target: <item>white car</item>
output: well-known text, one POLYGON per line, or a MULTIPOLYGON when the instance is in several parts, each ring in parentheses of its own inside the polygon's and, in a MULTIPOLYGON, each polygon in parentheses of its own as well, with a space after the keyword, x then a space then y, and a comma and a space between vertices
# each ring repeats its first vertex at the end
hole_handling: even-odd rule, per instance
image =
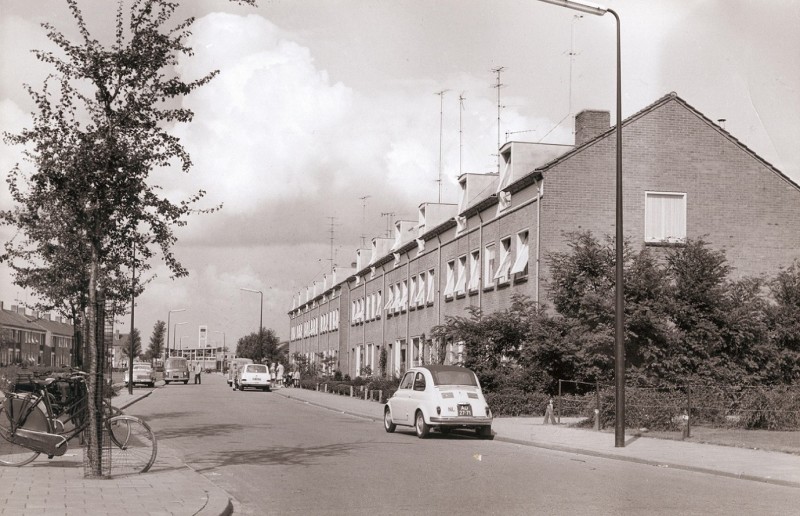
POLYGON ((483 395, 477 376, 469 369, 456 366, 429 365, 410 368, 404 375, 397 390, 386 404, 384 411, 384 427, 387 432, 394 432, 397 425, 414 427, 418 438, 425 438, 432 428, 444 434, 455 428, 467 428, 474 429, 479 437, 491 438, 492 413, 483 395))
MULTIPOLYGON (((147 364, 133 364, 133 384, 143 384, 154 388, 155 380, 155 374, 151 366, 147 364)), ((128 373, 126 369, 124 377, 124 382, 127 387, 129 382, 128 373)))
POLYGON ((252 388, 261 389, 269 392, 270 388, 271 375, 266 365, 260 364, 244 364, 239 367, 235 380, 234 388, 242 391, 246 388, 252 388))

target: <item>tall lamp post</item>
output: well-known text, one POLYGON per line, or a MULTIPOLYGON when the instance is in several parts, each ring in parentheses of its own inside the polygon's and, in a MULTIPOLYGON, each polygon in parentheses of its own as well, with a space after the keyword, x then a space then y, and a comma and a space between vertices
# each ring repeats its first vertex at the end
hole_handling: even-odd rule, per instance
POLYGON ((227 351, 226 344, 226 339, 225 332, 223 331, 216 330, 212 330, 212 333, 217 333, 222 334, 223 338, 223 350, 222 359, 220 363, 220 367, 223 373, 224 373, 224 369, 226 358, 227 351))
POLYGON ((179 342, 179 347, 181 356, 183 356, 182 349, 182 343, 183 339, 188 338, 190 337, 188 336, 181 336, 179 342))
POLYGON ((172 345, 172 351, 174 352, 176 345, 175 347, 175 342, 177 326, 187 324, 189 323, 185 321, 183 322, 177 323, 173 325, 173 331, 172 340, 173 338, 172 345))
POLYGON ((168 313, 167 330, 166 347, 164 356, 165 360, 169 357, 170 341, 170 321, 171 313, 174 313, 186 311, 183 307, 182 309, 170 310, 168 313))
POLYGON ((263 355, 262 329, 263 327, 263 291, 246 288, 240 288, 240 290, 256 293, 260 294, 260 317, 258 337, 259 351, 262 355, 262 359, 264 358, 263 355))
POLYGON ((616 393, 615 414, 615 447, 625 447, 625 356, 624 333, 624 299, 623 254, 622 144, 621 87, 621 65, 620 18, 614 10, 603 7, 570 0, 539 0, 544 2, 594 15, 601 16, 610 12, 616 20, 617 31, 616 55, 617 59, 616 76, 616 208, 615 291, 615 385, 616 393))

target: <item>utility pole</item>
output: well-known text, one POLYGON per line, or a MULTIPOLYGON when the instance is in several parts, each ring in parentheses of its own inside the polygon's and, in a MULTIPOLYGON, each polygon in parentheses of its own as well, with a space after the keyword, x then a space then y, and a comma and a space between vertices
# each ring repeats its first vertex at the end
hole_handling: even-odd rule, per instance
POLYGON ((467 99, 464 96, 464 91, 459 96, 459 178, 463 172, 462 168, 463 160, 463 129, 462 122, 464 107, 464 101, 467 99))
POLYGON ((329 257, 330 265, 330 273, 333 274, 334 262, 334 243, 335 223, 336 217, 329 216, 328 218, 330 222, 330 230, 329 228, 330 236, 330 259, 329 257))
POLYGON ((496 83, 491 87, 497 89, 497 155, 496 153, 497 161, 497 173, 500 174, 500 164, 501 158, 499 150, 500 149, 501 119, 501 111, 503 107, 500 102, 500 90, 504 85, 501 81, 501 74, 507 67, 502 66, 491 69, 491 72, 496 74, 496 83))
POLYGON ((362 248, 366 246, 365 240, 366 236, 365 232, 366 216, 366 200, 372 196, 366 195, 359 198, 362 202, 362 223, 361 240, 361 244, 362 248))

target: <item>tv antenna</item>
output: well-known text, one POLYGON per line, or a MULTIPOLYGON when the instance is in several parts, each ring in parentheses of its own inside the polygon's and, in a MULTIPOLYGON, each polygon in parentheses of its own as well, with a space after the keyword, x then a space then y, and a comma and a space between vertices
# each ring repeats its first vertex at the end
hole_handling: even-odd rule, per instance
POLYGON ((365 241, 366 235, 365 236, 366 213, 366 200, 372 196, 366 195, 358 198, 362 201, 362 225, 361 244, 362 248, 366 246, 365 241))
POLYGON ((386 218, 387 219, 386 224, 387 228, 386 233, 386 237, 389 238, 391 237, 391 226, 392 220, 395 215, 395 212, 383 212, 382 211, 381 216, 386 218))
POLYGON ((330 258, 328 259, 330 263, 330 273, 333 274, 333 269, 335 265, 334 258, 334 242, 335 226, 337 225, 335 222, 337 217, 330 216, 325 218, 329 219, 330 228, 329 226, 330 240, 330 258))
POLYGON ((463 133, 462 122, 464 107, 464 101, 467 99, 464 96, 464 91, 459 96, 459 107, 460 105, 459 114, 459 178, 463 172, 462 170, 463 156, 463 133))
POLYGON ((448 89, 444 89, 434 94, 440 97, 440 116, 439 139, 439 162, 437 183, 438 185, 438 202, 441 203, 442 165, 442 151, 443 129, 443 98, 445 93, 449 91, 448 89))
POLYGON ((504 85, 501 81, 501 74, 507 67, 502 66, 491 69, 491 72, 496 74, 496 83, 491 87, 497 89, 497 155, 496 153, 497 161, 497 172, 499 175, 500 169, 500 155, 499 148, 500 150, 501 120, 501 111, 503 107, 500 102, 500 90, 504 85))

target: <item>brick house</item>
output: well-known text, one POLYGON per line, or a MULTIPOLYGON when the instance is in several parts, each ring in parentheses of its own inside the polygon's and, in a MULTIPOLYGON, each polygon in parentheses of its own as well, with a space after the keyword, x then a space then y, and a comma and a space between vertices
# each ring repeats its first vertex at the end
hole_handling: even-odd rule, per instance
MULTIPOLYGON (((466 315, 465 308, 475 306, 489 312, 508 307, 515 292, 546 303, 547 253, 568 251, 565 233, 586 229, 599 237, 614 234, 615 210, 616 135, 608 112, 587 110, 576 115, 574 146, 509 141, 499 149, 506 167, 498 174, 463 174, 459 179, 461 194, 458 205, 422 203, 417 221, 396 221, 394 241, 375 237, 370 250, 358 250, 355 267, 316 284, 294 297, 290 312, 290 354, 300 353, 312 360, 333 356, 339 370, 352 376, 378 371, 382 351, 386 353, 387 370, 395 375, 408 366, 431 360, 430 329, 450 315, 466 315)), ((624 234, 635 247, 652 246, 660 249, 680 245, 688 238, 704 238, 712 247, 724 250, 735 276, 771 275, 800 256, 800 230, 792 223, 800 219, 800 187, 673 92, 623 121, 623 172, 624 234)), ((456 344, 448 344, 445 360, 458 363, 461 354, 456 344)))
POLYGON ((0 365, 5 365, 13 363, 24 363, 30 365, 54 366, 71 365, 72 361, 73 335, 73 326, 60 316, 53 316, 49 314, 40 314, 28 313, 24 307, 13 305, 8 309, 0 301, 0 365))

